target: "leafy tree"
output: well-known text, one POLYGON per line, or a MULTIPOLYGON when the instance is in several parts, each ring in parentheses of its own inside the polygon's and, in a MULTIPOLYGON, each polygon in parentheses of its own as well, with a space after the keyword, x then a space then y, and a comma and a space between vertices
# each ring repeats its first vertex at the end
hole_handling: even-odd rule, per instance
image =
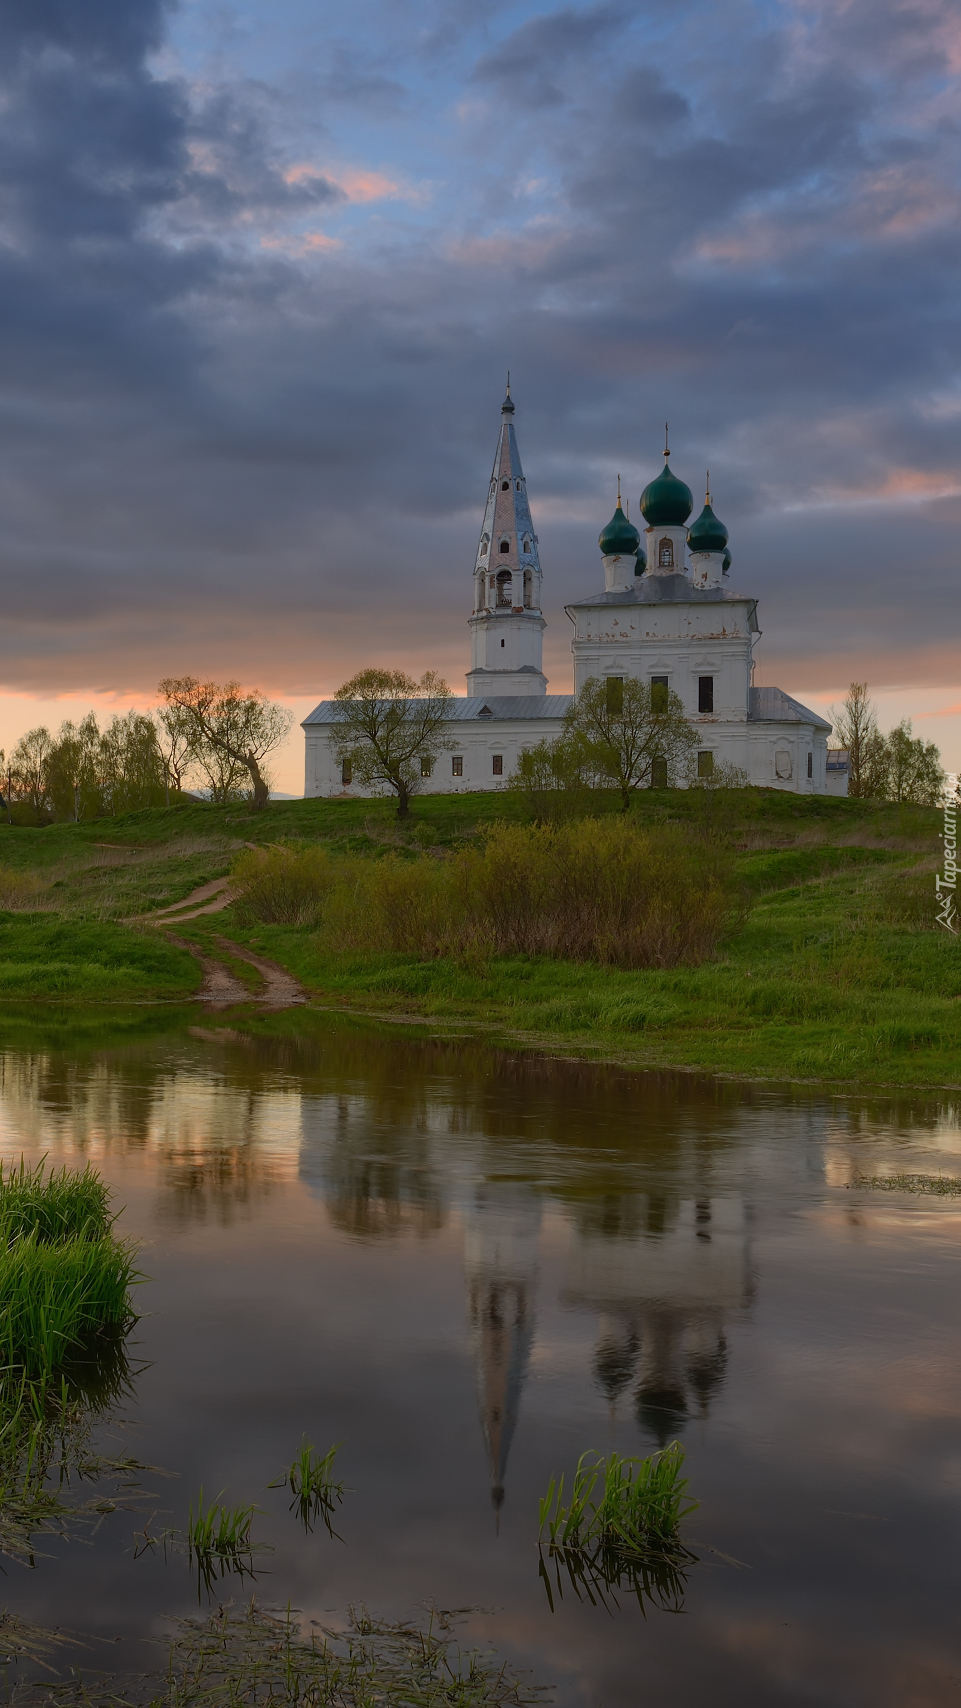
POLYGON ((176 710, 188 735, 190 756, 206 770, 215 798, 227 798, 245 771, 249 779, 253 808, 260 811, 269 803, 269 777, 262 761, 285 740, 292 719, 289 710, 271 702, 258 690, 244 692, 236 681, 220 685, 189 677, 164 679, 158 687, 167 708, 176 710))
POLYGON ((934 742, 924 742, 922 738, 912 738, 912 721, 905 719, 887 736, 886 744, 888 759, 888 794, 890 799, 926 805, 938 805, 943 798, 946 776, 941 764, 940 751, 934 742))
POLYGON ((48 762, 48 787, 50 802, 57 820, 101 817, 106 810, 100 760, 101 735, 95 713, 89 712, 77 725, 67 719, 62 725, 50 750, 48 762))
POLYGON ((453 697, 448 685, 433 671, 426 672, 418 683, 404 672, 372 668, 357 673, 335 694, 336 756, 362 785, 391 791, 397 796, 397 817, 408 818, 410 800, 431 771, 440 753, 455 745, 444 732, 453 697))
POLYGON ((840 714, 832 708, 831 716, 838 745, 849 751, 849 769, 848 792, 851 797, 873 799, 887 798, 889 757, 886 743, 877 726, 876 709, 868 697, 867 683, 851 683, 840 714))
POLYGON ((27 807, 37 823, 42 823, 50 808, 49 789, 49 760, 52 744, 50 732, 45 726, 39 726, 20 737, 9 762, 10 791, 18 803, 27 807))
POLYGON ((508 780, 508 788, 525 802, 537 824, 546 824, 580 816, 590 810, 590 791, 598 779, 583 741, 565 735, 553 740, 544 740, 520 751, 515 768, 508 780))
POLYGON ((563 738, 578 744, 583 754, 585 767, 620 790, 622 810, 628 811, 633 790, 660 781, 673 785, 688 777, 692 752, 697 744, 697 733, 686 717, 680 697, 663 685, 630 678, 587 679, 565 717, 563 738))
POLYGON ((169 806, 171 789, 180 792, 184 787, 192 762, 190 722, 179 706, 165 705, 155 709, 153 716, 156 740, 164 782, 165 804, 169 806))

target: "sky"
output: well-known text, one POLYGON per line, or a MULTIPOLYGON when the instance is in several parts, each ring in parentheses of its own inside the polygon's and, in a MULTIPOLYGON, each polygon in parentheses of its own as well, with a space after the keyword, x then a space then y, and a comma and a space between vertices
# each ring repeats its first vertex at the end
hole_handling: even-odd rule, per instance
MULTIPOLYGON (((657 468, 669 419, 674 468, 698 493, 709 466, 715 509, 731 531, 733 588, 760 599, 758 675, 824 711, 854 679, 868 681, 886 728, 905 715, 961 771, 961 340, 961 12, 944 0, 676 0, 676 4, 468 4, 466 0, 180 0, 4 0, 0 31, 0 746, 34 723, 151 703, 161 675, 237 678, 304 712, 365 664, 440 671, 463 693, 474 560, 508 366, 544 574, 545 665, 554 693, 572 685, 566 601, 602 586, 597 534, 612 512, 618 472, 632 505, 657 468)), ((276 767, 281 788, 303 787, 298 731, 276 767)))

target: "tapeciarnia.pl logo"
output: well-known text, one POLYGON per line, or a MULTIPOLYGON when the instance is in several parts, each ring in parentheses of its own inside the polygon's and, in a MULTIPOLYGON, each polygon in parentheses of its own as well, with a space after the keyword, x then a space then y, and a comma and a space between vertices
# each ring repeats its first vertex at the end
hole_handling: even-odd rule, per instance
POLYGON ((943 873, 938 873, 935 878, 937 906, 936 921, 940 926, 956 935, 959 930, 955 896, 957 884, 957 813, 959 801, 958 776, 950 773, 946 779, 944 803, 944 828, 941 836, 944 846, 943 873))

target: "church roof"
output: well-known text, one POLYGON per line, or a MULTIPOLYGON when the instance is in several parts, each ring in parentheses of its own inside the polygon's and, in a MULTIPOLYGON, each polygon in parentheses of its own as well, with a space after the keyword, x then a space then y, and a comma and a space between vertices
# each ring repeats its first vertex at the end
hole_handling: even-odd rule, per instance
MULTIPOLYGON (((457 697, 452 701, 448 721, 466 722, 479 720, 482 725, 495 720, 536 719, 561 719, 573 701, 570 695, 531 695, 518 696, 475 696, 457 697)), ((338 702, 327 700, 322 702, 303 720, 302 727, 333 724, 336 720, 334 709, 338 702)))
POLYGON ((804 706, 783 691, 775 687, 751 687, 750 692, 748 716, 749 721, 804 723, 830 731, 833 726, 818 714, 804 706))
POLYGON ((602 592, 583 599, 572 601, 564 608, 569 611, 591 607, 622 606, 675 603, 719 603, 723 604, 746 603, 756 607, 757 600, 722 587, 695 587, 687 575, 680 573, 673 573, 668 575, 645 575, 636 578, 633 587, 623 590, 602 592))

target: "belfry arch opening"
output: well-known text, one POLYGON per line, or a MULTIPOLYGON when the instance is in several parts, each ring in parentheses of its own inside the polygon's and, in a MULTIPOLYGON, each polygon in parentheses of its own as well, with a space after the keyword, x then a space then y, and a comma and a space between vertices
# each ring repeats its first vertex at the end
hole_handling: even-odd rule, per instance
POLYGON ((510 607, 512 603, 512 588, 513 578, 510 570, 506 569, 498 573, 496 579, 497 588, 496 595, 496 603, 498 607, 510 607))

